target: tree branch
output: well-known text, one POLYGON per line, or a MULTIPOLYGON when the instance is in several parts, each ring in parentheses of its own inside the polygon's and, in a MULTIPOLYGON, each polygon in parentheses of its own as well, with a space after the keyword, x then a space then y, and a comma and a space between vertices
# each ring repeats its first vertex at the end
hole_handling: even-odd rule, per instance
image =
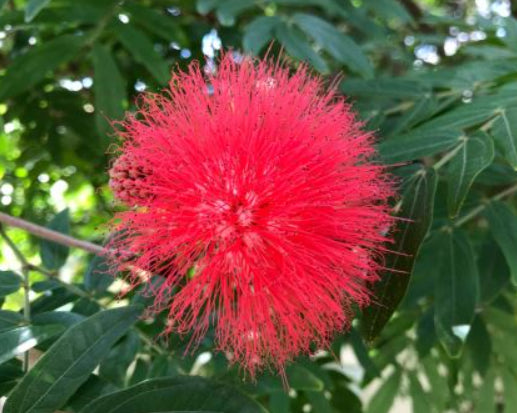
POLYGON ((22 229, 38 237, 46 239, 53 242, 67 246, 81 249, 97 255, 102 255, 106 251, 102 246, 86 241, 81 240, 44 227, 19 218, 13 217, 7 214, 0 212, 0 222, 10 226, 22 229))

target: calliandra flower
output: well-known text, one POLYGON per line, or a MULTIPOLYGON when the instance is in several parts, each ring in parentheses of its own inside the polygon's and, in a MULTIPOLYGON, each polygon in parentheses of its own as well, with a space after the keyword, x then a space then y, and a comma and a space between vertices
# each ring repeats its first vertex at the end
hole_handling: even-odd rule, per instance
POLYGON ((189 334, 194 345, 214 326, 217 345, 234 362, 238 362, 253 376, 264 368, 282 369, 296 355, 327 346, 335 333, 344 330, 351 322, 353 304, 365 305, 371 297, 366 285, 378 278, 387 231, 392 223, 387 202, 393 188, 382 166, 368 162, 374 154, 372 134, 362 130, 349 105, 333 90, 324 88, 322 80, 309 74, 303 66, 291 74, 285 64, 246 58, 236 63, 229 52, 222 57, 215 73, 206 74, 194 62, 186 72, 173 75, 168 89, 161 94, 142 94, 138 112, 127 117, 121 124, 120 154, 110 173, 115 197, 132 208, 116 215, 119 234, 110 246, 126 253, 120 268, 126 269, 128 263, 149 275, 129 274, 132 285, 144 283, 154 295, 155 303, 151 311, 169 311, 166 333, 189 334), (155 277, 163 283, 152 284, 155 277))

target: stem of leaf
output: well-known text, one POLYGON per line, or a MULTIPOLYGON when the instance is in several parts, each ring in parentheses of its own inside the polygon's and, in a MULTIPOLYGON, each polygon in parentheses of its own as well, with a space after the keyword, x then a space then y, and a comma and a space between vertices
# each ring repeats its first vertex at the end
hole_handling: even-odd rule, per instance
POLYGON ((510 187, 490 198, 484 203, 476 207, 456 221, 454 222, 453 226, 458 227, 464 224, 474 218, 482 212, 487 206, 490 201, 497 201, 505 198, 517 192, 517 184, 510 187))
POLYGON ((465 143, 465 139, 463 137, 463 142, 455 147, 450 151, 443 156, 440 160, 433 165, 433 168, 437 171, 453 158, 462 148, 465 143))
MULTIPOLYGON (((24 302, 23 312, 25 320, 30 323, 31 318, 30 303, 30 281, 29 277, 30 265, 24 256, 4 230, 0 224, 0 235, 16 256, 20 262, 22 266, 21 270, 23 278, 24 302)), ((29 368, 29 350, 24 352, 23 359, 23 371, 27 372, 29 368)))

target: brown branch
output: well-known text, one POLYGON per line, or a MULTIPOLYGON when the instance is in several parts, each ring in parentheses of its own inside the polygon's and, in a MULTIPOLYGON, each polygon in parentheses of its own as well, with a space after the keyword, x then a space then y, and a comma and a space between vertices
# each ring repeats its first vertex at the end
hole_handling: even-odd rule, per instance
POLYGON ((106 251, 102 246, 86 241, 81 240, 44 227, 19 218, 13 217, 7 214, 0 212, 0 222, 10 226, 22 229, 38 237, 46 239, 53 242, 67 246, 81 249, 97 255, 102 255, 106 251))

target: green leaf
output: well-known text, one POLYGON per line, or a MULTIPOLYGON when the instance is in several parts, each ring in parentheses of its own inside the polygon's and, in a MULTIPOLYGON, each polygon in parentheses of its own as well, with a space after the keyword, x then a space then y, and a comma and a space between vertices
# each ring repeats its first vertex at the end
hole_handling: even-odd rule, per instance
POLYGON ((481 376, 485 376, 490 366, 490 360, 492 353, 492 344, 490 336, 484 321, 479 315, 473 320, 471 331, 469 334, 466 344, 466 348, 471 358, 473 367, 481 376))
POLYGON ((494 238, 500 247, 504 255, 509 266, 513 283, 517 286, 517 255, 516 251, 517 241, 517 217, 510 207, 499 201, 494 201, 489 203, 486 209, 486 216, 489 222, 490 229, 494 238))
POLYGON ((135 60, 147 68, 147 69, 160 84, 166 84, 170 77, 170 71, 168 66, 164 59, 155 51, 153 42, 142 32, 129 24, 118 23, 113 30, 123 45, 133 56, 135 60))
POLYGON ((429 398, 432 402, 433 406, 433 411, 441 412, 446 411, 445 405, 449 399, 449 389, 447 382, 439 372, 437 368, 439 361, 431 356, 429 356, 419 361, 424 368, 425 376, 429 384, 429 398))
POLYGON ((100 366, 99 372, 99 376, 117 385, 124 386, 127 378, 127 370, 135 358, 140 348, 140 338, 135 332, 129 331, 117 345, 113 347, 107 357, 103 361, 100 366))
POLYGON ((332 393, 331 402, 334 407, 336 412, 357 413, 362 413, 363 409, 359 398, 356 393, 348 388, 345 383, 341 382, 335 383, 334 389, 332 393))
POLYGON ((68 303, 75 301, 78 297, 67 289, 61 287, 48 291, 46 294, 42 295, 35 300, 31 302, 31 313, 40 313, 49 311, 54 310, 68 303))
POLYGON ((229 386, 198 377, 183 376, 179 377, 149 380, 124 390, 103 396, 85 407, 81 413, 125 413, 180 412, 193 411, 197 412, 252 413, 261 413, 266 412, 260 405, 237 390, 229 386))
POLYGON ((390 163, 393 162, 401 162, 415 160, 427 156, 432 156, 447 150, 453 147, 459 143, 463 134, 461 131, 449 130, 436 130, 420 131, 416 130, 406 134, 381 142, 378 146, 378 150, 384 162, 390 163))
POLYGON ((27 4, 25 8, 25 22, 27 23, 33 20, 39 12, 49 4, 50 0, 28 0, 27 4))
POLYGON ((248 9, 252 8, 256 6, 256 0, 222 0, 218 5, 216 10, 216 14, 219 21, 223 26, 233 26, 235 23, 235 18, 239 16, 242 12, 248 9))
POLYGON ((58 325, 49 325, 45 326, 24 326, 4 331, 0 333, 0 364, 27 351, 47 339, 63 331, 63 327, 58 325))
POLYGON ((419 99, 424 95, 429 92, 429 88, 419 82, 400 77, 402 78, 378 78, 370 80, 363 80, 353 79, 342 81, 340 88, 346 94, 354 96, 372 96, 376 98, 410 98, 419 99))
POLYGON ((284 23, 276 25, 275 30, 276 36, 290 55, 313 66, 316 70, 322 73, 326 73, 330 70, 322 57, 312 48, 302 34, 297 28, 288 26, 284 23))
POLYGON ((22 280, 19 275, 11 271, 0 271, 0 297, 4 297, 17 291, 18 291, 22 284, 22 280))
POLYGON ((288 379, 290 387, 297 390, 317 391, 321 391, 324 389, 324 385, 323 381, 306 368, 296 362, 295 364, 292 364, 286 368, 286 372, 288 379))
POLYGON ((305 397, 306 396, 312 408, 311 412, 312 411, 320 413, 335 413, 329 401, 323 392, 317 392, 309 391, 305 393, 305 397))
POLYGON ((418 352, 419 357, 423 358, 428 355, 434 345, 436 341, 436 333, 434 323, 434 309, 431 307, 426 311, 420 319, 418 323, 416 332, 417 334, 416 344, 415 346, 418 352))
POLYGON ((50 311, 32 315, 31 320, 32 324, 37 325, 47 325, 49 324, 60 325, 66 328, 68 328, 84 320, 85 318, 84 316, 68 311, 50 311))
POLYGON ((2 8, 8 0, 0 0, 0 12, 2 8))
MULTIPOLYGON (((294 363, 286 367, 286 376, 290 388, 300 391, 322 391, 324 388, 324 382, 308 369, 299 363, 294 363)), ((280 377, 267 374, 264 374, 260 379, 256 385, 250 386, 248 388, 250 393, 267 394, 277 391, 284 391, 285 387, 280 377)))
POLYGON ((154 34, 169 42, 176 41, 181 45, 186 46, 190 43, 189 39, 178 22, 173 16, 168 16, 161 13, 150 7, 134 3, 129 3, 127 2, 122 6, 131 13, 131 21, 134 21, 145 29, 154 34))
POLYGON ((505 366, 508 367, 503 370, 502 378, 504 389, 504 398, 503 403, 505 412, 512 412, 517 411, 517 394, 516 390, 517 386, 517 377, 512 371, 507 368, 510 366, 505 366))
POLYGON ((491 131, 495 141, 501 149, 508 163, 517 171, 517 108, 515 108, 502 109, 499 116, 492 125, 491 131))
POLYGON ((89 291, 95 294, 103 293, 113 282, 115 280, 114 276, 110 273, 110 269, 105 257, 95 255, 92 259, 90 263, 86 273, 84 277, 84 287, 89 291))
POLYGON ((368 405, 365 413, 388 413, 390 409, 399 390, 400 383, 401 379, 401 370, 397 370, 388 378, 387 378, 375 394, 368 405))
MULTIPOLYGON (((480 252, 478 260, 478 265, 480 277, 480 289, 481 301, 484 303, 489 303, 499 296, 504 287, 508 285, 510 280, 510 270, 507 264, 504 256, 499 246, 491 239, 484 244, 480 252)), ((491 226, 492 231, 495 229, 491 226)))
POLYGON ((419 250, 432 222, 435 192, 437 183, 437 176, 433 169, 422 169, 410 178, 403 193, 399 214, 405 220, 399 220, 394 234, 395 240, 394 245, 390 247, 391 252, 387 258, 386 267, 391 270, 383 274, 380 281, 376 282, 373 287, 373 293, 375 297, 374 303, 365 310, 362 322, 362 334, 368 342, 374 340, 388 321, 406 293, 415 261, 418 255, 419 250))
MULTIPOLYGON (((69 252, 69 247, 64 246, 48 240, 42 240, 40 244, 40 256, 44 266, 50 270, 56 270, 62 267, 66 262, 69 252)), ((70 231, 69 210, 65 209, 57 214, 55 216, 49 223, 48 228, 68 235, 70 231)))
POLYGON ((32 48, 26 53, 16 58, 9 66, 4 76, 0 78, 0 101, 4 101, 8 98, 15 96, 31 88, 36 84, 45 78, 46 74, 50 71, 54 70, 62 64, 71 60, 78 52, 84 41, 84 37, 72 35, 64 35, 42 43, 42 45, 32 48))
POLYGON ((93 85, 95 109, 95 119, 98 132, 104 143, 104 147, 108 146, 109 141, 107 134, 111 129, 110 120, 119 120, 122 116, 124 112, 124 101, 126 97, 125 85, 116 63, 109 50, 105 47, 95 43, 92 53, 92 57, 94 70, 94 81, 93 85))
POLYGON ((22 315, 20 313, 12 311, 4 310, 0 310, 0 331, 7 329, 10 329, 21 324, 22 323, 24 319, 22 315))
POLYGON ((496 378, 494 369, 490 369, 486 375, 483 382, 482 386, 480 387, 478 396, 475 404, 476 410, 474 411, 485 413, 496 413, 495 383, 496 378))
POLYGON ((290 399, 289 395, 283 392, 272 392, 269 397, 269 409, 270 413, 286 413, 290 412, 290 399))
MULTIPOLYGON (((504 19, 505 25, 506 35, 502 39, 511 50, 517 51, 517 19, 511 16, 504 19)), ((511 2, 512 6, 514 4, 511 2)))
POLYGON ((124 307, 103 311, 73 326, 64 333, 38 361, 13 390, 4 408, 4 413, 37 413, 52 412, 61 408, 68 399, 90 375, 112 346, 129 328, 136 320, 141 312, 141 307, 124 307))
POLYGON ((479 173, 489 166, 492 162, 494 157, 494 149, 492 139, 485 133, 480 131, 468 137, 463 137, 464 141, 450 162, 447 173, 448 177, 448 209, 450 217, 456 217, 460 210, 473 182, 479 173))
POLYGON ((322 47, 330 53, 335 59, 349 67, 352 70, 365 77, 369 77, 373 76, 373 69, 370 62, 361 49, 350 37, 340 32, 331 24, 317 16, 303 13, 295 13, 292 20, 304 31, 307 36, 311 37, 322 47))
POLYGON ((482 104, 472 104, 466 105, 464 104, 463 106, 447 111, 442 115, 435 118, 419 126, 418 130, 423 130, 438 129, 443 130, 473 127, 480 124, 494 116, 497 112, 497 109, 492 106, 494 105, 482 104))
POLYGON ((257 55, 270 40, 272 39, 275 28, 281 21, 279 17, 275 16, 260 16, 256 18, 244 28, 244 33, 242 42, 244 50, 253 54, 257 55))
POLYGON ((409 374, 410 388, 410 393, 413 409, 412 411, 416 413, 432 413, 431 404, 428 396, 425 392, 423 388, 417 375, 413 372, 409 374))
POLYGON ((13 359, 0 365, 0 397, 8 394, 12 388, 16 385, 18 379, 24 374, 22 368, 22 364, 20 360, 16 359, 13 359))
POLYGON ((200 14, 205 15, 207 14, 214 9, 216 5, 221 1, 219 0, 197 0, 196 5, 196 9, 200 14))
POLYGON ((427 94, 419 100, 408 110, 401 116, 398 119, 393 129, 390 129, 387 136, 395 136, 408 129, 412 126, 432 116, 438 109, 438 100, 433 95, 427 94))
POLYGON ((79 411, 96 399, 106 394, 114 392, 119 390, 119 388, 113 384, 101 378, 96 375, 92 374, 81 386, 69 400, 66 406, 75 412, 79 411))
POLYGON ((374 12, 384 18, 389 20, 393 19, 397 20, 401 23, 409 23, 413 20, 411 16, 403 5, 399 2, 395 0, 365 0, 365 5, 369 8, 374 12))
POLYGON ((459 357, 462 351, 463 346, 471 329, 479 294, 479 278, 473 250, 467 235, 461 230, 455 229, 441 232, 438 236, 441 248, 441 258, 438 270, 438 278, 435 284, 435 325, 438 337, 450 357, 459 357))
POLYGON ((379 369, 375 364, 370 356, 366 347, 363 339, 359 333, 355 328, 351 328, 349 334, 349 339, 355 354, 358 360, 361 365, 365 370, 365 376, 369 378, 378 377, 381 373, 379 369))

